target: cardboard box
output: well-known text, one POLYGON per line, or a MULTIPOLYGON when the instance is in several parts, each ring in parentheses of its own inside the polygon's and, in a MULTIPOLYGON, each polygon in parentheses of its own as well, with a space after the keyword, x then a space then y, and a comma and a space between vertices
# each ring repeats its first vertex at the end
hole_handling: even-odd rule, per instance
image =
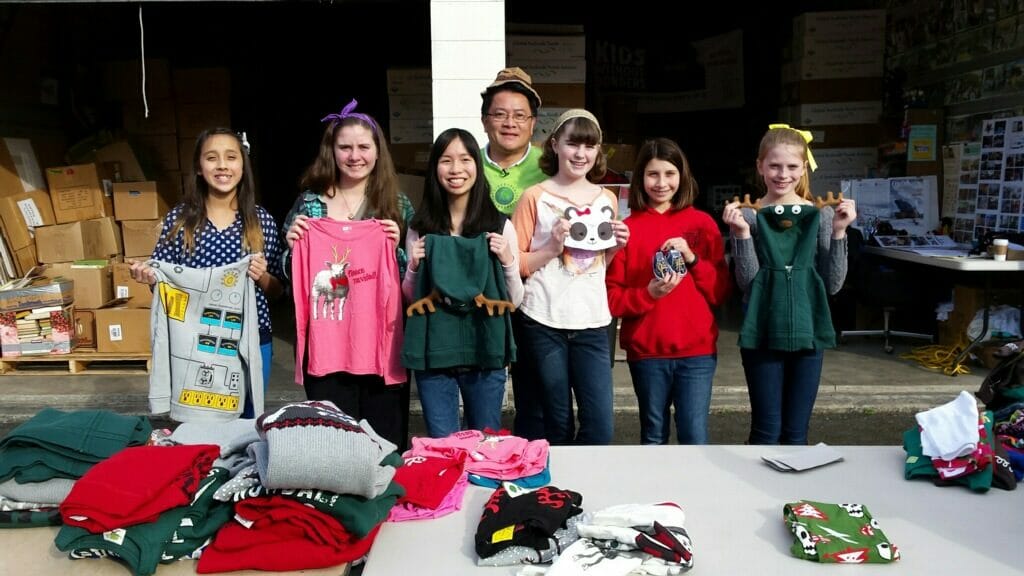
POLYGON ((127 298, 126 306, 130 308, 150 308, 152 301, 152 291, 147 284, 137 282, 131 277, 130 270, 130 264, 124 263, 117 263, 112 266, 112 277, 114 297, 118 299, 127 298))
POLYGON ((109 173, 92 163, 72 166, 48 168, 46 172, 55 220, 60 224, 104 217, 114 215, 111 199, 112 187, 112 179, 109 173))
POLYGON ((785 104, 804 104, 845 101, 881 101, 883 97, 883 85, 881 77, 869 78, 805 80, 784 84, 781 89, 780 103, 785 104))
POLYGON ((34 244, 34 227, 56 224, 49 193, 43 190, 34 190, 0 198, 0 219, 3 223, 6 239, 11 250, 18 250, 34 244))
MULTIPOLYGON (((507 60, 511 65, 519 66, 521 61, 542 59, 561 59, 586 60, 586 37, 582 35, 553 36, 549 35, 508 35, 505 39, 505 45, 507 60)), ((533 73, 530 68, 522 67, 529 74, 533 73)))
POLYGON ((881 77, 884 72, 884 58, 880 56, 850 54, 852 55, 840 55, 830 59, 817 58, 813 59, 802 59, 784 63, 781 72, 781 78, 784 83, 815 79, 842 79, 872 77, 881 77))
POLYGON ((130 220, 150 220, 162 218, 169 211, 167 185, 153 181, 141 182, 117 183, 113 184, 113 195, 115 219, 119 221, 130 220))
POLYGON ((151 352, 150 309, 117 308, 103 308, 94 311, 96 334, 96 346, 97 352, 106 353, 138 353, 151 352))
POLYGON ((216 127, 231 127, 230 104, 226 101, 220 102, 187 102, 179 104, 177 110, 177 131, 179 138, 190 138, 195 139, 202 131, 216 127))
POLYGON ((95 348, 96 344, 95 340, 96 334, 94 311, 90 310, 84 310, 74 309, 74 326, 75 348, 95 348))
POLYGON ((30 140, 21 138, 0 138, 0 197, 34 190, 46 188, 38 162, 30 140))
MULTIPOLYGON (((116 101, 128 102, 137 100, 142 92, 142 62, 138 59, 106 62, 103 67, 103 82, 105 94, 109 100, 116 101)), ((167 59, 145 59, 145 91, 148 98, 153 99, 171 99, 170 67, 167 59)))
POLYGON ((36 247, 39 260, 44 263, 70 262, 80 260, 104 259, 122 253, 122 240, 120 230, 112 218, 106 217, 97 219, 37 228, 36 233, 36 247))
POLYGON ((95 154, 97 163, 107 165, 111 174, 120 173, 122 182, 146 181, 145 174, 137 157, 130 144, 125 141, 115 142, 97 150, 95 154))
POLYGON ((430 144, 390 144, 389 149, 397 172, 416 174, 423 174, 426 169, 429 157, 430 144))
POLYGON ((518 66, 525 70, 530 75, 534 85, 543 84, 586 84, 586 61, 569 59, 525 59, 517 62, 518 66))
POLYGON ((53 306, 66 306, 72 304, 74 297, 74 284, 70 280, 64 281, 54 281, 48 278, 36 278, 29 284, 23 287, 0 290, 0 311, 6 312, 53 306))
POLYGON ((541 84, 536 86, 537 91, 541 97, 543 106, 578 108, 584 108, 586 103, 586 84, 541 84))
POLYGON ((882 125, 878 123, 862 124, 808 127, 813 136, 812 148, 825 148, 866 147, 876 146, 881 142, 883 131, 882 125))
POLYGON ((387 91, 389 95, 427 94, 428 95, 432 94, 432 72, 430 68, 414 68, 408 69, 392 68, 387 70, 387 91))
POLYGON ((0 348, 4 357, 16 357, 26 355, 50 355, 70 353, 75 344, 74 333, 73 306, 67 305, 54 309, 43 307, 27 310, 0 313, 0 348))
POLYGON ((802 104, 780 109, 779 117, 790 124, 804 129, 815 126, 828 126, 858 124, 877 124, 882 114, 882 101, 851 101, 849 102, 834 102, 802 104))
MULTIPOLYGON (((979 310, 983 309, 985 292, 983 288, 958 284, 953 287, 953 296, 954 312, 966 319, 968 325, 979 310)), ((989 294, 990 300, 989 307, 1003 304, 1017 306, 1021 305, 1021 295, 1018 290, 1010 289, 992 289, 989 294)))
POLYGON ((130 134, 175 134, 176 130, 175 113, 175 105, 172 99, 150 99, 148 103, 148 118, 146 114, 146 108, 139 102, 133 100, 124 104, 122 113, 124 130, 130 134))
POLYGON ((26 247, 14 251, 14 262, 17 274, 24 277, 30 270, 38 264, 38 258, 35 245, 34 243, 26 247))
POLYGON ((74 281, 75 293, 74 306, 78 309, 98 309, 113 299, 112 276, 112 269, 110 265, 86 265, 70 263, 59 263, 49 266, 46 275, 52 278, 62 278, 74 281))
POLYGON ((150 257, 159 238, 162 227, 162 219, 146 220, 125 221, 121 222, 124 242, 124 257, 150 257))
POLYGON ((865 35, 872 36, 881 36, 885 34, 886 18, 886 9, 870 9, 862 10, 808 12, 793 19, 793 36, 832 38, 857 38, 865 35))
POLYGON ((189 138, 179 138, 177 143, 179 160, 179 173, 186 174, 191 173, 191 169, 194 161, 195 151, 197 140, 194 136, 189 138))
POLYGON ((158 173, 179 170, 179 161, 178 140, 174 134, 168 135, 140 135, 134 138, 139 150, 145 160, 144 165, 150 170, 146 173, 152 176, 146 180, 153 180, 158 173))
POLYGON ((230 102, 231 82, 230 71, 226 68, 189 68, 187 69, 174 69, 173 74, 173 79, 175 98, 179 105, 183 103, 210 102, 230 102))

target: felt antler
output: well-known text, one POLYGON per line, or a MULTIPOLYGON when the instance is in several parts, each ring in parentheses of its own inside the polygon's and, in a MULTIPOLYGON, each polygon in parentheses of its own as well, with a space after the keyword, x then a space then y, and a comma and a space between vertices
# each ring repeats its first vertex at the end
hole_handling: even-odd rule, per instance
POLYGON ((844 199, 841 191, 836 198, 832 191, 828 191, 826 198, 818 197, 815 198, 815 205, 819 210, 825 206, 836 206, 844 199))
POLYGON ((738 196, 734 196, 730 202, 739 202, 739 208, 748 208, 752 209, 756 211, 760 210, 762 206, 760 197, 755 202, 751 202, 749 194, 745 194, 741 203, 738 196))
POLYGON ((503 314, 506 312, 512 312, 515 310, 515 306, 511 302, 500 300, 492 300, 487 298, 481 293, 474 297, 474 301, 478 308, 486 306, 487 310, 489 316, 494 316, 496 310, 499 315, 503 314))
POLYGON ((429 295, 416 301, 406 308, 407 317, 413 316, 414 312, 424 315, 426 314, 425 308, 431 313, 437 312, 433 303, 440 301, 440 296, 437 290, 433 290, 429 295))

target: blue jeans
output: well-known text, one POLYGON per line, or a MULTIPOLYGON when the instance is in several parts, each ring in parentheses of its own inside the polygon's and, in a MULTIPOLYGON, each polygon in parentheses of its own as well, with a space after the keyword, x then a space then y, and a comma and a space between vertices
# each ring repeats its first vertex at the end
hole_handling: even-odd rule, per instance
POLYGON ((510 374, 512 382, 515 411, 513 427, 513 433, 517 436, 530 440, 542 439, 545 437, 543 407, 540 401, 543 395, 540 389, 535 370, 535 363, 528 355, 528 351, 522 344, 525 339, 522 332, 522 327, 524 315, 520 310, 512 315, 512 324, 514 339, 517 345, 517 361, 510 366, 510 374))
POLYGON ((488 370, 454 371, 439 370, 415 371, 415 376, 428 434, 433 438, 442 438, 460 430, 459 395, 461 390, 466 427, 473 430, 482 430, 486 428, 497 430, 501 429, 501 410, 505 391, 506 373, 504 369, 488 370))
MULTIPOLYGON (((266 400, 266 393, 268 389, 272 364, 273 350, 272 343, 260 344, 262 363, 261 367, 263 378, 263 383, 264 397, 266 400)), ((254 418, 260 416, 260 414, 255 414, 253 405, 251 395, 247 395, 242 413, 241 418, 254 418)))
POLYGON ((642 444, 667 444, 670 436, 671 406, 675 407, 675 422, 679 444, 708 444, 707 424, 711 401, 713 377, 717 366, 717 355, 703 355, 694 357, 638 360, 629 362, 629 367, 635 392, 638 399, 642 444))
POLYGON ((741 353, 751 406, 751 429, 749 439, 749 444, 773 444, 806 445, 808 430, 819 384, 823 360, 823 350, 805 350, 790 352, 756 349, 741 349, 741 353))
POLYGON ((608 332, 606 327, 576 330, 558 329, 545 326, 523 315, 521 348, 525 348, 533 364, 539 390, 544 413, 545 438, 553 445, 579 444, 584 445, 609 445, 613 436, 613 393, 611 371, 609 363, 608 332), (579 427, 576 431, 573 409, 574 395, 578 411, 579 427))

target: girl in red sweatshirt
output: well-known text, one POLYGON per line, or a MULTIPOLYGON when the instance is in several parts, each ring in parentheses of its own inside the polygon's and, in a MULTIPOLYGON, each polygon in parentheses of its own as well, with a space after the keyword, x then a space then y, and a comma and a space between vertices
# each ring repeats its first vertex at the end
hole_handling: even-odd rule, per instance
POLYGON ((638 401, 643 444, 668 444, 671 414, 673 404, 679 444, 704 444, 708 442, 707 425, 713 378, 716 367, 718 329, 712 308, 723 302, 729 292, 730 282, 721 233, 710 215, 692 207, 699 190, 686 158, 676 142, 662 138, 647 141, 639 151, 629 195, 630 216, 624 221, 633 232, 630 241, 608 267, 606 278, 611 315, 622 318, 620 341, 625 350, 638 401))

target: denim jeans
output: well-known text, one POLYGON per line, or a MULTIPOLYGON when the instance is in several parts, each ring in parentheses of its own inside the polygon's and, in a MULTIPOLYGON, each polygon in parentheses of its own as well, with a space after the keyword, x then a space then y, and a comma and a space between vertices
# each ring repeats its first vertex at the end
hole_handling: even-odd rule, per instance
POLYGON ((507 375, 505 369, 460 371, 450 370, 415 371, 416 383, 428 434, 431 438, 442 438, 460 430, 459 396, 461 390, 466 429, 481 430, 488 428, 498 431, 501 427, 501 413, 507 375))
POLYGON ((749 439, 749 444, 775 444, 806 445, 810 420, 818 389, 823 361, 823 350, 805 350, 790 352, 756 349, 741 349, 741 353, 751 406, 751 429, 749 439))
POLYGON ((629 362, 629 367, 635 392, 638 399, 642 444, 668 444, 671 426, 671 410, 674 405, 678 444, 708 444, 707 424, 712 392, 712 384, 717 362, 717 355, 703 355, 694 357, 638 360, 629 362))
POLYGON ((584 445, 605 445, 611 442, 613 435, 613 393, 608 344, 608 331, 606 327, 576 330, 551 328, 543 325, 524 315, 522 328, 523 340, 517 344, 527 350, 527 355, 533 363, 544 412, 545 438, 553 445, 579 444, 584 445), (574 395, 578 411, 579 427, 576 431, 573 404, 574 395))
POLYGON ((523 319, 525 315, 518 310, 512 317, 513 334, 517 347, 517 361, 510 366, 510 374, 512 382, 515 411, 513 427, 513 433, 517 436, 530 440, 545 439, 543 406, 541 400, 543 393, 538 382, 535 363, 528 355, 528 350, 522 344, 525 339, 522 332, 523 319))
MULTIPOLYGON (((263 377, 264 397, 266 401, 266 393, 269 387, 269 383, 272 364, 273 350, 272 343, 260 344, 262 361, 261 370, 263 377)), ((262 414, 254 414, 254 404, 253 406, 251 395, 247 395, 244 405, 243 412, 240 418, 256 418, 262 414)))

